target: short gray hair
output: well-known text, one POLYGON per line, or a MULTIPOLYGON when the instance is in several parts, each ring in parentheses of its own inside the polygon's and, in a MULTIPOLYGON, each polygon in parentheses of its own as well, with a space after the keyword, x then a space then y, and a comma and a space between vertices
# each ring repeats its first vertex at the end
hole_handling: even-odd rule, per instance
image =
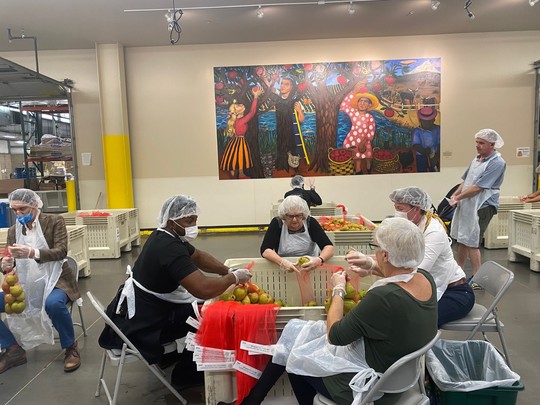
POLYGON ((375 230, 374 237, 381 249, 388 252, 388 259, 391 264, 399 268, 416 268, 423 261, 425 248, 425 243, 423 234, 419 227, 407 219, 395 217, 384 219, 382 222, 375 230))
POLYGON ((298 196, 292 195, 285 198, 281 203, 278 208, 278 218, 285 219, 286 214, 293 212, 301 212, 304 216, 304 218, 308 218, 310 215, 310 211, 308 206, 305 200, 298 196))

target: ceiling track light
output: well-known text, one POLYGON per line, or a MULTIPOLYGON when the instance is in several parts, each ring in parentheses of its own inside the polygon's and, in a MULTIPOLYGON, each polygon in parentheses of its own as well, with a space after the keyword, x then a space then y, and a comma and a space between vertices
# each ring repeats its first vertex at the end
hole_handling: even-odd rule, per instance
POLYGON ((531 7, 535 5, 535 4, 539 2, 539 0, 529 0, 529 3, 531 7))
POLYGON ((261 5, 259 5, 256 13, 257 17, 258 18, 260 19, 264 17, 264 12, 261 5))
POLYGON ((167 26, 169 33, 169 38, 171 45, 175 44, 179 41, 182 29, 181 29, 179 21, 183 14, 183 10, 175 8, 175 1, 173 0, 172 3, 172 9, 168 9, 167 13, 165 14, 165 18, 167 22, 167 26))
POLYGON ((354 15, 356 11, 355 7, 354 6, 352 1, 351 0, 348 8, 348 14, 350 15, 354 15))
POLYGON ((474 0, 466 0, 465 3, 464 8, 467 13, 469 19, 474 20, 475 18, 475 17, 474 13, 468 8, 472 5, 472 1, 474 0))
POLYGON ((436 0, 432 0, 431 5, 431 9, 434 11, 436 11, 440 5, 440 1, 436 0))

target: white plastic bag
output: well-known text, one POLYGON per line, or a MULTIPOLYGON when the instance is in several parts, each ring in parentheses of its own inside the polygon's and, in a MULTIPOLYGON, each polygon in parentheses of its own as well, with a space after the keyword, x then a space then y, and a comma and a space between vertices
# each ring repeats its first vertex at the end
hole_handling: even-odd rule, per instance
POLYGON ((520 376, 511 370, 492 344, 481 340, 460 341, 444 340, 440 339, 426 355, 426 364, 430 375, 440 390, 445 391, 467 392, 479 390, 491 387, 508 387, 520 380, 520 376))
POLYGON ((365 351, 363 339, 360 339, 349 345, 345 346, 335 346, 330 344, 327 340, 325 321, 307 321, 297 337, 290 353, 286 366, 287 372, 302 375, 317 377, 323 377, 343 373, 355 373, 370 368, 365 361, 365 351))

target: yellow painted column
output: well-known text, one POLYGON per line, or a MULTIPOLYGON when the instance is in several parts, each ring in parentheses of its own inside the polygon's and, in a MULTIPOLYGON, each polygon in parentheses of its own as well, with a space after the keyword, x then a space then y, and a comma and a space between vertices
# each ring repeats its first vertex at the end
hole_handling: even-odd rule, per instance
POLYGON ((113 209, 120 208, 134 208, 132 177, 127 104, 125 81, 124 50, 121 44, 96 44, 96 48, 100 102, 102 135, 107 201, 107 208, 113 209))

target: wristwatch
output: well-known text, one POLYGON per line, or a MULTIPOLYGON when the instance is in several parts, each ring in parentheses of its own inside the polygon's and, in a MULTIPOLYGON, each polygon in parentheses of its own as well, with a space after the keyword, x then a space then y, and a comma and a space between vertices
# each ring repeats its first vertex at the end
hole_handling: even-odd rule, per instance
POLYGON ((344 291, 340 289, 334 289, 332 292, 332 297, 337 296, 341 297, 343 300, 345 297, 345 291, 344 291))

